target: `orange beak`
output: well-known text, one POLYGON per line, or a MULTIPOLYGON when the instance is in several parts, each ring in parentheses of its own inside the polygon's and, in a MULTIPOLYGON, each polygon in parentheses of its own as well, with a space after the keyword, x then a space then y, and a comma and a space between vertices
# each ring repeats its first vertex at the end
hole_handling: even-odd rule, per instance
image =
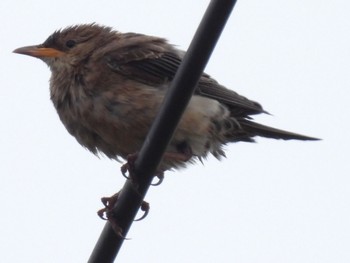
POLYGON ((61 56, 65 53, 63 52, 53 48, 48 48, 37 46, 25 46, 27 47, 22 47, 14 50, 13 52, 15 53, 32 56, 38 58, 46 58, 44 57, 56 58, 61 56))

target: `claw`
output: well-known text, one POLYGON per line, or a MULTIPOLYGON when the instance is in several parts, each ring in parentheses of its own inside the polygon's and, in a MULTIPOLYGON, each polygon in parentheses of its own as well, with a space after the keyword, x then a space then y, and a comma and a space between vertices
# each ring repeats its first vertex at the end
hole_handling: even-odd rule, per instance
POLYGON ((103 197, 101 198, 101 202, 103 203, 106 208, 112 209, 116 203, 118 199, 120 192, 120 191, 110 197, 103 197))
POLYGON ((144 201, 143 200, 140 208, 142 209, 140 210, 145 212, 144 213, 140 218, 133 220, 136 221, 140 221, 147 217, 148 213, 149 215, 150 206, 148 202, 144 201))
POLYGON ((122 174, 126 179, 130 179, 133 180, 134 170, 134 164, 137 158, 138 154, 139 153, 135 153, 133 154, 129 154, 127 157, 127 162, 121 166, 121 170, 122 174), (128 177, 127 173, 128 171, 129 175, 128 177))
POLYGON ((123 176, 124 177, 128 180, 130 179, 129 175, 128 177, 126 173, 128 172, 130 168, 128 163, 126 163, 122 165, 121 168, 121 172, 123 176))
POLYGON ((118 199, 119 195, 120 192, 117 192, 117 193, 110 197, 103 197, 102 196, 101 201, 105 207, 97 211, 98 216, 102 219, 105 220, 109 220, 110 218, 108 214, 112 210, 116 203, 118 199))
POLYGON ((117 236, 125 240, 129 240, 129 238, 127 238, 122 234, 123 230, 119 225, 118 223, 113 216, 109 213, 111 212, 107 213, 108 220, 117 236))
POLYGON ((120 192, 117 192, 117 193, 110 197, 103 197, 102 196, 101 201, 105 207, 97 211, 98 216, 102 219, 104 220, 108 220, 117 236, 118 236, 123 239, 127 239, 126 237, 122 235, 122 229, 119 225, 114 216, 112 210, 116 203, 118 199, 119 195, 120 192))
POLYGON ((101 201, 105 207, 108 207, 109 205, 109 198, 107 197, 103 197, 102 196, 101 201))
POLYGON ((110 222, 113 229, 116 234, 117 235, 121 238, 124 239, 128 239, 124 236, 123 236, 122 232, 122 228, 116 223, 111 223, 111 220, 110 222))
POLYGON ((157 177, 159 180, 155 183, 150 184, 153 186, 157 186, 161 184, 163 182, 164 178, 164 172, 160 172, 156 174, 155 177, 157 177))
POLYGON ((97 213, 99 217, 103 220, 108 220, 108 218, 104 215, 107 214, 108 210, 107 212, 107 208, 104 208, 99 210, 98 209, 97 213))

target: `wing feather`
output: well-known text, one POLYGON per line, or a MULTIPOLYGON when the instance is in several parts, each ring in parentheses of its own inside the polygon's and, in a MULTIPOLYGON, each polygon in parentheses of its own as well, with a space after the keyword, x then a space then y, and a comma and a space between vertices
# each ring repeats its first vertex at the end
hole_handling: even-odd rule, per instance
MULTIPOLYGON (((124 41, 118 43, 114 49, 106 54, 108 65, 112 70, 135 80, 157 88, 162 87, 173 79, 182 61, 183 53, 167 43, 164 39, 137 34, 128 33, 127 37, 129 41, 124 41)), ((248 117, 248 115, 265 112, 259 103, 252 101, 221 85, 204 72, 198 83, 195 94, 214 99, 226 105, 230 110, 233 116, 242 117, 248 117)))

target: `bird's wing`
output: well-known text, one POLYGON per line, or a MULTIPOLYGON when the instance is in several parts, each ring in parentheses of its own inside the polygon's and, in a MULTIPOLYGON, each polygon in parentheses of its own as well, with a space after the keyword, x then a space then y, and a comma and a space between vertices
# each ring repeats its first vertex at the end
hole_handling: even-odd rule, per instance
MULTIPOLYGON (((182 60, 183 53, 175 49, 163 39, 136 34, 128 34, 129 41, 124 41, 126 45, 119 44, 117 49, 115 48, 106 54, 108 65, 113 71, 145 84, 157 87, 164 87, 164 85, 173 79, 182 60)), ((213 79, 208 75, 203 73, 195 90, 195 94, 218 100, 229 107, 233 115, 239 117, 239 116, 246 117, 251 114, 255 114, 264 112, 261 105, 242 96, 233 91, 226 88, 213 79)))
POLYGON ((111 51, 106 53, 105 55, 108 65, 113 71, 148 85, 157 87, 172 80, 181 62, 180 57, 176 55, 172 46, 166 43, 166 40, 159 38, 137 34, 128 33, 123 35, 123 39, 111 47, 111 51))

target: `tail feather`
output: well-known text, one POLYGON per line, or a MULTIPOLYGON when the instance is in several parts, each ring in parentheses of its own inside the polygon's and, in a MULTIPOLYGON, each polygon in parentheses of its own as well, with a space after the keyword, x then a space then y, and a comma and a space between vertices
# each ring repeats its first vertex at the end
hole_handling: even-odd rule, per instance
POLYGON ((254 136, 260 136, 268 138, 278 139, 289 140, 293 139, 296 140, 320 140, 320 139, 303 135, 291 132, 278 129, 253 122, 249 120, 243 119, 244 120, 239 120, 239 123, 244 131, 248 133, 249 135, 254 136))

